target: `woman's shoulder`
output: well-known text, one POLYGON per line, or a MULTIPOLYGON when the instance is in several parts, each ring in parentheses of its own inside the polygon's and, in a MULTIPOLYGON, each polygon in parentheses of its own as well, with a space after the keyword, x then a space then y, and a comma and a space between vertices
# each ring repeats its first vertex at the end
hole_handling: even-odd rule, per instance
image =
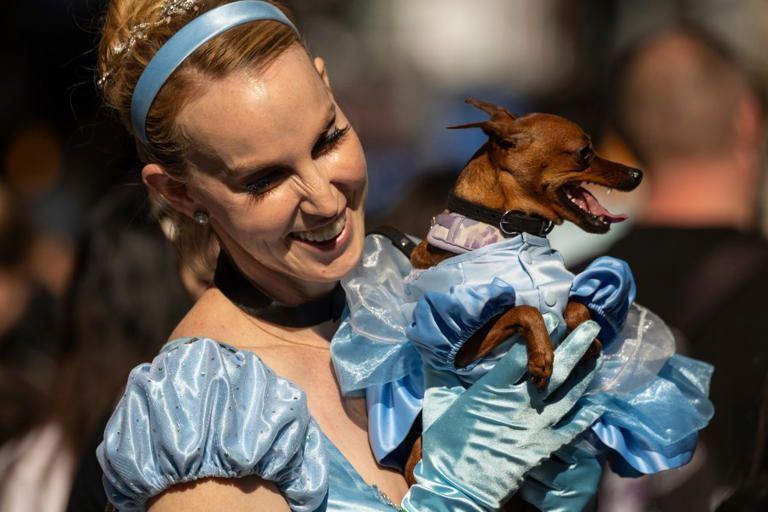
POLYGON ((148 499, 177 484, 208 477, 232 478, 254 475, 276 483, 291 505, 301 502, 313 503, 321 501, 327 487, 326 458, 319 428, 309 414, 305 393, 293 383, 277 375, 255 354, 207 337, 184 337, 169 342, 152 362, 137 366, 131 373, 123 395, 107 425, 97 456, 104 472, 107 495, 119 509, 141 507, 148 499))
POLYGON ((182 319, 171 334, 169 339, 187 338, 195 336, 204 336, 234 345, 238 344, 241 333, 249 330, 246 318, 242 312, 235 306, 216 288, 208 288, 198 299, 193 306, 182 319))

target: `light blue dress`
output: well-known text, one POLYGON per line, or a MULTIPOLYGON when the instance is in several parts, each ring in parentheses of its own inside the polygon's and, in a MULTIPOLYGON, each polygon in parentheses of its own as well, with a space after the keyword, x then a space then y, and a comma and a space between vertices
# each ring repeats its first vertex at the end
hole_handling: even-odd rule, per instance
POLYGON ((399 510, 375 487, 367 485, 346 459, 322 432, 309 413, 304 392, 293 383, 278 376, 254 354, 207 338, 182 338, 167 344, 151 364, 142 364, 131 372, 125 391, 106 427, 102 444, 97 448, 97 456, 104 472, 104 483, 108 499, 121 511, 145 510, 145 501, 173 485, 206 477, 233 478, 255 474, 275 483, 294 511, 309 512, 317 510, 374 512, 399 510))

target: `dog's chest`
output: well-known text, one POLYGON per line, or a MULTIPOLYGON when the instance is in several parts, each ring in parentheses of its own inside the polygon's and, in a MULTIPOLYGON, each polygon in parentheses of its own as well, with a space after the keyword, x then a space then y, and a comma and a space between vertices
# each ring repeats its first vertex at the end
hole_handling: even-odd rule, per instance
POLYGON ((464 285, 471 287, 492 283, 496 278, 515 289, 515 305, 531 305, 543 313, 550 312, 561 318, 566 305, 574 276, 566 269, 561 255, 551 248, 546 238, 524 233, 500 243, 496 243, 473 251, 450 258, 431 268, 413 272, 406 280, 405 294, 408 299, 416 301, 425 293, 431 291, 447 293, 453 286, 464 285))

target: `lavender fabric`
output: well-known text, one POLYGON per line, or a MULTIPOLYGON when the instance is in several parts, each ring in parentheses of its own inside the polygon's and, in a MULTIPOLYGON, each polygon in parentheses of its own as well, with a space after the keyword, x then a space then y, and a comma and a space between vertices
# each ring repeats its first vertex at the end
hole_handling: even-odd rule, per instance
POLYGON ((454 253, 461 254, 498 242, 503 241, 505 237, 498 228, 466 217, 460 214, 452 212, 445 214, 440 214, 433 218, 433 222, 427 237, 428 242, 434 246, 454 253))

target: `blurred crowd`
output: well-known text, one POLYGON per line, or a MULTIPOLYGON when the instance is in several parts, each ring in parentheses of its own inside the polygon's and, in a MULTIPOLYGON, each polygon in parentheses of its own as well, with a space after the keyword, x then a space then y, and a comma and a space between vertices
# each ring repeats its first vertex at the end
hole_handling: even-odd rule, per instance
MULTIPOLYGON (((644 169, 647 179, 632 195, 593 190, 609 210, 629 212, 631 220, 614 226, 608 235, 587 235, 574 226, 558 226, 549 237, 574 270, 601 253, 627 259, 638 283, 638 300, 661 315, 676 331, 678 351, 716 364, 711 393, 717 412, 690 465, 653 478, 621 479, 606 472, 596 507, 606 511, 676 510, 765 510, 768 499, 768 337, 760 327, 768 283, 768 190, 765 175, 765 86, 768 70, 768 1, 764 0, 291 0, 284 1, 294 12, 311 51, 325 59, 336 98, 357 129, 367 154, 369 177, 368 225, 388 224, 422 237, 464 163, 486 138, 480 130, 447 131, 444 127, 478 120, 478 113, 462 101, 469 96, 500 104, 517 113, 536 111, 556 113, 577 122, 589 133, 602 156, 644 169)), ((98 472, 93 450, 130 367, 152 358, 208 280, 178 258, 145 196, 134 146, 116 119, 102 108, 94 78, 95 50, 104 0, 28 0, 7 6, 0 21, 4 75, 0 88, 0 510, 103 510, 103 494, 78 483, 98 472)))

